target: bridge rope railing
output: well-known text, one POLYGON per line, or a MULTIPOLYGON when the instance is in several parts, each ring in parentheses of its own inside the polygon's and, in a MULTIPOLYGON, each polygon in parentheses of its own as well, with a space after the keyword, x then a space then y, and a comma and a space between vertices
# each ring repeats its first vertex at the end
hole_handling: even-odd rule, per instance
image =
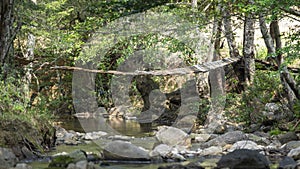
POLYGON ((114 70, 103 70, 89 69, 80 67, 64 66, 55 66, 51 67, 51 69, 62 70, 66 70, 81 71, 93 73, 109 74, 122 75, 131 75, 135 76, 140 75, 150 75, 157 76, 178 75, 184 75, 196 73, 204 73, 214 69, 220 68, 238 61, 241 59, 237 57, 233 57, 231 58, 225 58, 217 61, 202 63, 204 64, 199 64, 181 68, 177 68, 162 70, 152 70, 148 71, 138 70, 131 72, 120 71, 114 70))

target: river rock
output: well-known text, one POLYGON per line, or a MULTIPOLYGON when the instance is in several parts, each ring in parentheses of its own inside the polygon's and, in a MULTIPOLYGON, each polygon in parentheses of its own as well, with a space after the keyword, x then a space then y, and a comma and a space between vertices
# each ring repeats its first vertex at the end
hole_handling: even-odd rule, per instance
POLYGON ((156 134, 156 138, 161 142, 170 146, 174 146, 177 145, 186 147, 190 147, 191 145, 191 139, 188 134, 181 130, 177 128, 173 127, 165 126, 161 126, 163 127, 159 127, 159 131, 156 134))
POLYGON ((116 140, 129 141, 133 138, 132 137, 120 135, 115 135, 113 136, 109 136, 108 139, 116 140))
POLYGON ((300 147, 296 148, 291 150, 290 151, 287 156, 291 157, 296 160, 299 160, 300 158, 300 147))
POLYGON ((57 167, 66 168, 71 163, 77 163, 75 162, 86 160, 87 158, 86 152, 85 152, 81 150, 76 150, 68 154, 62 153, 63 154, 53 156, 53 158, 49 165, 50 169, 52 167, 57 167))
POLYGON ((242 140, 244 141, 239 141, 233 144, 232 147, 227 151, 231 152, 238 149, 242 149, 257 150, 262 150, 263 147, 258 145, 254 142, 249 140, 242 140))
POLYGON ((271 141, 267 138, 269 137, 262 134, 258 135, 259 133, 257 134, 246 134, 248 139, 255 142, 255 143, 266 146, 271 144, 271 141))
POLYGON ((201 145, 201 146, 205 148, 213 146, 225 146, 227 144, 233 144, 238 141, 246 139, 248 137, 241 131, 231 131, 233 132, 228 132, 213 139, 201 145))
POLYGON ((111 160, 130 161, 148 161, 150 160, 150 156, 148 155, 148 151, 131 143, 126 141, 117 140, 109 143, 104 147, 103 155, 106 160, 111 160))
POLYGON ((150 153, 152 154, 156 154, 157 152, 160 156, 164 157, 168 157, 166 156, 171 153, 172 149, 173 148, 165 144, 161 144, 157 146, 154 148, 154 150, 150 153))
POLYGON ((205 149, 201 151, 200 155, 204 156, 211 155, 220 155, 222 152, 222 147, 220 146, 212 146, 210 147, 205 149))
POLYGON ((88 164, 87 160, 81 160, 83 161, 78 161, 76 164, 76 169, 87 169, 88 164))
POLYGON ((300 147, 300 141, 291 141, 285 144, 280 148, 282 148, 286 150, 289 150, 294 149, 298 147, 300 147))
POLYGON ((295 132, 286 132, 288 133, 278 135, 278 139, 282 145, 283 144, 284 144, 290 141, 294 141, 298 140, 298 137, 295 132))
POLYGON ((17 166, 13 168, 15 169, 32 169, 32 166, 29 165, 25 163, 19 163, 16 165, 17 166))
POLYGON ((267 103, 265 106, 265 111, 261 113, 266 117, 267 120, 271 120, 271 121, 275 120, 279 121, 277 120, 289 121, 293 120, 293 114, 289 109, 287 106, 283 105, 279 105, 275 103, 267 103))
POLYGON ((223 168, 242 169, 269 169, 269 163, 266 157, 258 152, 259 151, 244 149, 239 149, 222 156, 222 157, 217 164, 218 168, 223 168))
POLYGON ((297 163, 293 158, 289 157, 284 157, 279 163, 279 167, 277 168, 282 169, 295 169, 297 167, 297 163))
POLYGON ((97 131, 99 132, 90 132, 85 134, 84 139, 87 140, 93 140, 100 139, 102 137, 107 135, 107 133, 102 131, 97 131))
POLYGON ((76 150, 67 155, 73 159, 73 163, 74 162, 82 161, 87 159, 87 155, 86 152, 85 152, 82 150, 76 150))
POLYGON ((211 138, 211 134, 195 134, 193 135, 194 139, 194 142, 201 143, 203 143, 207 141, 211 138))
POLYGON ((8 148, 4 148, 0 147, 0 169, 6 169, 12 167, 16 164, 17 160, 16 156, 15 155, 12 150, 8 148))

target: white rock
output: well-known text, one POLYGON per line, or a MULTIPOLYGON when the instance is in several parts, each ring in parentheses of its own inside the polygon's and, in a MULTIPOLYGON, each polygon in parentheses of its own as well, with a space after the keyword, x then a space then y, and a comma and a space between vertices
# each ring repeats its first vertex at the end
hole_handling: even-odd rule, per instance
POLYGON ((183 131, 179 129, 178 128, 165 126, 161 126, 156 134, 156 138, 163 143, 168 145, 171 146, 179 145, 186 146, 186 147, 190 146, 190 140, 191 140, 188 135, 188 134, 183 131))
POLYGON ((31 169, 33 168, 29 165, 25 163, 18 163, 14 169, 31 169))
POLYGON ((172 149, 171 147, 165 144, 161 144, 157 146, 156 146, 153 151, 154 152, 152 153, 157 152, 160 156, 165 157, 170 153, 171 153, 172 149))
POLYGON ((222 153, 222 147, 220 146, 212 146, 208 148, 207 148, 203 150, 202 150, 200 154, 204 156, 209 155, 218 155, 222 153))
POLYGON ((208 141, 208 139, 212 136, 209 134, 196 134, 195 137, 195 142, 202 143, 208 141))
POLYGON ((244 141, 239 141, 233 144, 231 148, 227 151, 231 152, 237 149, 245 149, 256 150, 260 150, 264 147, 258 145, 254 142, 249 140, 242 140, 244 141))

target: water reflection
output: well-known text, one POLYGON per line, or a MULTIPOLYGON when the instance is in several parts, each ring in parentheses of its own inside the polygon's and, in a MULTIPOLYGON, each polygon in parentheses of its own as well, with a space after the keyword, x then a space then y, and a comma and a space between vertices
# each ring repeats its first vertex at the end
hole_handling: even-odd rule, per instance
POLYGON ((62 124, 63 125, 61 126, 67 130, 73 130, 79 132, 85 132, 100 131, 113 132, 114 134, 118 134, 138 137, 149 136, 155 127, 151 123, 147 123, 141 124, 134 120, 127 120, 120 118, 112 118, 108 119, 98 118, 85 118, 87 119, 81 118, 82 119, 75 118, 71 118, 73 119, 64 119, 62 124), (114 131, 111 130, 116 130, 114 131))

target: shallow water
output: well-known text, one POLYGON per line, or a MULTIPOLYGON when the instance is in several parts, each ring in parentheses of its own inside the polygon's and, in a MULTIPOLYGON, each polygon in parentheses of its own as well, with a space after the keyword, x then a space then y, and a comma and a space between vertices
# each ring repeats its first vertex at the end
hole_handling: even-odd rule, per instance
POLYGON ((145 137, 150 136, 153 131, 157 127, 150 124, 139 124, 137 121, 133 120, 125 120, 120 118, 104 119, 105 121, 105 125, 102 125, 102 119, 93 118, 85 119, 80 119, 74 118, 70 119, 67 119, 63 120, 61 126, 67 130, 73 130, 79 132, 83 132, 102 131, 114 129, 115 134, 138 137, 145 137), (109 127, 110 129, 106 129, 109 127))
MULTIPOLYGON (((105 119, 105 128, 97 118, 83 119, 71 118, 73 119, 64 119, 60 122, 63 122, 59 125, 67 130, 72 130, 78 132, 106 131, 107 126, 112 129, 115 130, 115 134, 117 134, 135 137, 136 139, 133 140, 132 143, 138 146, 141 146, 147 149, 151 149, 154 143, 154 138, 148 136, 151 136, 155 127, 149 124, 140 125, 139 123, 133 120, 125 120, 116 118, 112 119, 105 119)), ((68 153, 80 149, 86 152, 97 154, 101 151, 101 147, 105 145, 107 140, 98 140, 92 141, 88 144, 82 144, 74 146, 62 145, 57 146, 55 149, 47 154, 48 156, 63 152, 67 152, 68 153)), ((127 169, 134 168, 151 169, 155 169, 162 164, 121 164, 114 162, 109 162, 109 166, 101 166, 101 168, 114 169, 127 169)), ((47 168, 49 163, 43 159, 39 161, 35 161, 29 164, 35 169, 43 169, 47 168)))

